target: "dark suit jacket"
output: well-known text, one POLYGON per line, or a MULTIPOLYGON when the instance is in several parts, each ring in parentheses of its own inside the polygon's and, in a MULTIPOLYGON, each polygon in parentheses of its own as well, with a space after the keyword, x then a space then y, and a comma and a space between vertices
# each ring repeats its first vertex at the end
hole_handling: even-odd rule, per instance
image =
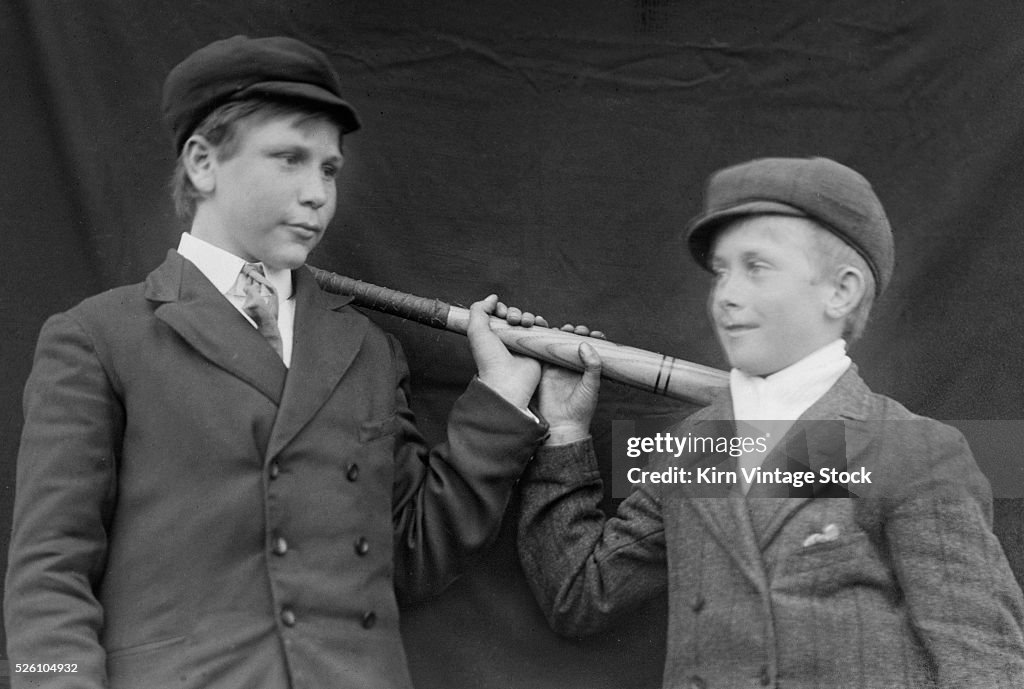
MULTIPOLYGON (((976 687, 983 689, 1024 687, 1024 601, 990 526, 990 491, 961 435, 949 426, 913 415, 891 399, 871 393, 852 368, 801 419, 842 420, 848 466, 872 471, 872 483, 860 497, 832 499, 811 491, 792 498, 786 486, 753 485, 747 498, 727 497, 721 487, 643 485, 621 503, 616 517, 607 520, 597 508, 602 489, 597 467, 588 443, 542 450, 524 478, 519 544, 522 562, 536 596, 555 630, 577 636, 605 628, 621 613, 667 589, 670 608, 664 687, 976 687)), ((798 424, 765 460, 765 469, 803 464, 814 471, 833 462, 835 424, 798 424)), ((675 429, 677 436, 714 436, 725 419, 732 432, 732 403, 727 392, 675 429)), ((652 457, 652 469, 697 465, 708 457, 652 457)))
POLYGON ((4 604, 10 663, 78 663, 76 675, 13 674, 14 686, 159 688, 408 687, 410 683, 400 638, 396 593, 411 599, 432 594, 449 582, 464 556, 494 537, 511 487, 545 430, 476 380, 451 412, 447 445, 425 449, 407 404, 408 372, 398 345, 340 297, 321 292, 307 269, 296 271, 293 366, 288 370, 267 343, 194 266, 174 252, 145 282, 100 294, 45 323, 25 395, 25 424, 18 462, 17 492, 4 604))

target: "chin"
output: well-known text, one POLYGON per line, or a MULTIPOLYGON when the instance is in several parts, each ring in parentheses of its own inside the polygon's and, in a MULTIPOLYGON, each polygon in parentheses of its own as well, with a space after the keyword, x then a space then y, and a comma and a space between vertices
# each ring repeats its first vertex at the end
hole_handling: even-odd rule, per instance
POLYGON ((749 375, 765 377, 781 369, 783 367, 777 366, 761 357, 751 356, 744 356, 741 354, 731 353, 727 353, 727 358, 731 367, 739 370, 749 375))
POLYGON ((281 270, 294 270, 303 266, 306 262, 309 251, 301 250, 303 251, 295 251, 281 252, 270 256, 262 262, 272 269, 281 270))
POLYGON ((730 363, 732 367, 750 376, 764 377, 769 376, 771 372, 766 370, 766 367, 755 364, 751 364, 743 362, 730 363))

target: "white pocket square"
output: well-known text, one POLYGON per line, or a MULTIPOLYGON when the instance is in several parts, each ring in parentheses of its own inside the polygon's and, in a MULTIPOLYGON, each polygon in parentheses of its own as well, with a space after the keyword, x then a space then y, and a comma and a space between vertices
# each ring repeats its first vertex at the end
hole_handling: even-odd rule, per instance
POLYGON ((840 533, 837 525, 833 523, 829 523, 820 533, 813 533, 804 540, 802 544, 803 547, 808 547, 815 544, 829 542, 837 539, 840 533))

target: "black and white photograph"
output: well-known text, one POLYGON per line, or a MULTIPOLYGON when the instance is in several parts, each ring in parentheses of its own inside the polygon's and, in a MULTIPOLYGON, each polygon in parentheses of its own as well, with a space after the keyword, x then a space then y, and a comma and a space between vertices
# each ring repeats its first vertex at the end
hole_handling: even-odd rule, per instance
POLYGON ((0 5, 3 262, 0 301, 0 462, 0 689, 741 689, 1015 689, 1024 683, 1024 4, 1007 0, 777 0, 523 0, 519 1, 7 0, 0 5))

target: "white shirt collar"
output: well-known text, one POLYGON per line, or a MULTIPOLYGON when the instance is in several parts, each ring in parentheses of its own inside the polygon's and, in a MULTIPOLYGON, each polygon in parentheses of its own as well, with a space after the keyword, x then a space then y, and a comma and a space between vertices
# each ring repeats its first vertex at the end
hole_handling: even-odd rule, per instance
POLYGON ((851 360, 846 354, 846 342, 842 339, 837 339, 786 368, 766 377, 751 376, 735 368, 730 372, 730 389, 733 403, 734 417, 738 420, 795 420, 828 391, 851 365, 851 360))
MULTIPOLYGON (((214 285, 223 294, 227 293, 233 286, 243 266, 247 261, 227 251, 194 236, 187 232, 182 234, 177 251, 184 257, 192 262, 214 285)), ((291 299, 293 290, 291 270, 272 270, 264 266, 265 275, 277 291, 279 300, 291 299)))

